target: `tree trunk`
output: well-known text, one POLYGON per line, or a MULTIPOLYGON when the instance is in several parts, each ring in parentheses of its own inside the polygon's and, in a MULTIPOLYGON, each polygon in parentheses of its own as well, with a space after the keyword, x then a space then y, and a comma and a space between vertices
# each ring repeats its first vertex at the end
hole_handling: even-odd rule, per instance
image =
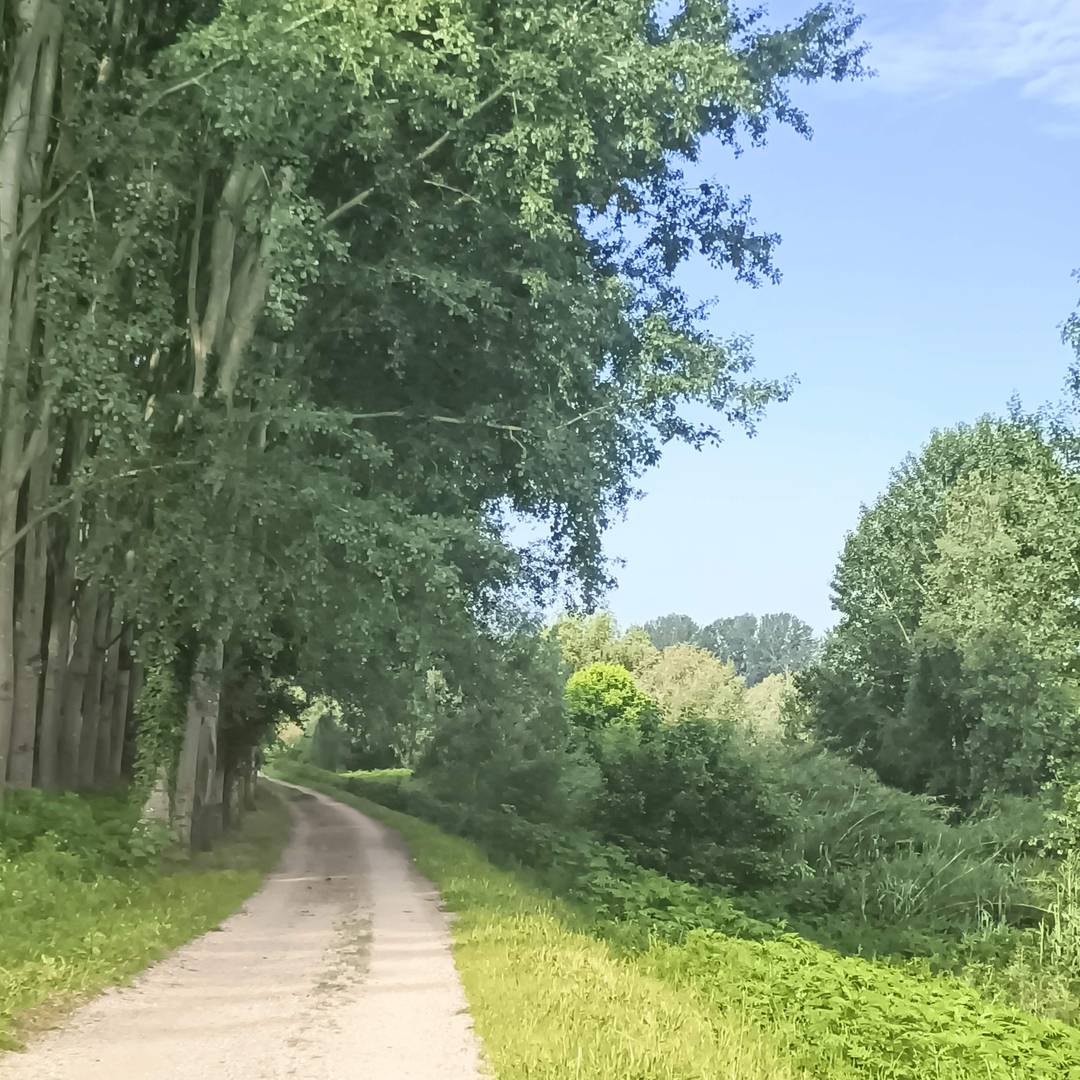
POLYGON ((46 789, 56 789, 60 782, 59 750, 63 700, 69 667, 74 583, 74 569, 72 560, 63 551, 53 577, 49 623, 48 644, 42 700, 38 752, 38 777, 40 785, 46 789))
POLYGON ((94 650, 94 637, 98 608, 102 606, 97 588, 88 584, 83 586, 77 607, 77 635, 69 666, 64 695, 59 742, 60 783, 67 788, 78 787, 80 779, 79 768, 83 720, 83 702, 94 650))
MULTIPOLYGON (((39 732, 38 781, 45 789, 56 789, 61 782, 60 747, 64 701, 71 656, 72 625, 74 616, 76 539, 82 508, 81 499, 76 499, 62 519, 52 521, 53 539, 49 555, 51 586, 49 600, 48 638, 39 732)), ((69 482, 82 462, 87 440, 88 426, 84 420, 76 420, 69 429, 61 456, 60 482, 69 482)))
POLYGON ((79 787, 90 788, 95 785, 102 686, 105 664, 105 651, 110 620, 111 600, 110 596, 102 596, 97 607, 88 674, 85 683, 82 710, 82 728, 79 749, 79 787))
POLYGON ((244 761, 242 755, 238 760, 234 754, 229 754, 224 783, 224 793, 222 814, 223 828, 227 831, 242 821, 244 808, 241 796, 241 789, 244 761))
MULTIPOLYGON (((14 788, 30 788, 34 779, 35 749, 43 668, 42 656, 47 577, 47 522, 41 521, 28 532, 23 542, 23 568, 21 597, 15 631, 16 671, 12 735, 8 769, 8 782, 14 788)), ((30 470, 26 515, 28 522, 38 515, 46 504, 52 463, 49 454, 41 454, 30 470)))
POLYGON ((171 815, 168 780, 168 768, 163 764, 158 767, 155 775, 154 784, 144 804, 140 819, 143 823, 150 823, 168 826, 171 815))
POLYGON ((208 750, 203 750, 212 726, 215 737, 223 658, 223 641, 219 638, 214 642, 201 648, 192 674, 187 705, 185 729, 179 759, 173 803, 173 826, 178 842, 190 846, 193 839, 193 824, 200 813, 205 792, 208 750), (201 777, 204 785, 198 785, 201 777))
POLYGON ((108 780, 112 783, 117 783, 121 780, 123 763, 130 712, 130 699, 133 673, 132 669, 131 650, 132 631, 130 625, 125 630, 118 647, 120 666, 116 682, 116 694, 111 716, 110 759, 107 769, 108 780))
POLYGON ((143 687, 144 675, 143 665, 136 661, 131 665, 130 678, 127 696, 127 711, 125 719, 125 734, 122 747, 121 775, 130 779, 134 777, 137 761, 138 748, 137 713, 137 703, 143 687))
POLYGON ((109 621, 104 641, 107 645, 103 658, 102 671, 101 701, 98 728, 97 748, 95 762, 95 776, 99 786, 108 786, 111 780, 112 740, 115 726, 115 712, 119 675, 122 623, 115 613, 109 621))
POLYGON ((256 789, 257 777, 256 754, 253 749, 246 755, 243 779, 242 801, 245 809, 251 811, 256 810, 256 789))
MULTIPOLYGON (((40 247, 40 230, 32 230, 27 240, 21 234, 26 225, 40 213, 45 158, 52 121, 61 17, 60 9, 46 0, 22 0, 11 13, 15 32, 7 47, 8 70, 0 123, 0 426, 3 430, 0 439, 0 789, 7 775, 15 725, 18 634, 16 624, 16 519, 19 496, 28 467, 44 448, 39 438, 46 432, 50 408, 47 399, 36 408, 38 429, 26 440, 31 403, 27 394, 37 319, 38 258, 40 247)), ((26 771, 25 731, 20 731, 18 777, 21 783, 26 771)))

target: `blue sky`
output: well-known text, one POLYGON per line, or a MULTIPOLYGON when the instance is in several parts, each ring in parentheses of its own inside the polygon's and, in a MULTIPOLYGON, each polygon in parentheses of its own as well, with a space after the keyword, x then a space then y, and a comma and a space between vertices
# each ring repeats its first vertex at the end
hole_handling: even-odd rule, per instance
MULTIPOLYGON (((717 297, 714 329, 753 335, 759 373, 798 376, 800 383, 790 402, 774 407, 752 440, 734 433, 723 446, 699 453, 677 446, 644 481, 645 496, 608 535, 608 554, 624 561, 608 605, 623 625, 675 610, 704 621, 744 611, 791 610, 821 630, 830 623, 829 580, 845 534, 888 481, 889 472, 935 428, 1001 411, 1014 393, 1031 407, 1059 397, 1070 354, 1060 343, 1059 326, 1080 297, 1072 272, 1080 263, 1080 0, 863 0, 864 34, 878 77, 866 83, 807 87, 799 94, 816 131, 810 143, 784 132, 736 160, 719 147, 708 151, 704 164, 736 193, 750 193, 759 225, 784 237, 777 254, 783 283, 752 290, 703 265, 689 265, 684 280, 695 297, 717 297)), ((807 5, 778 0, 770 5, 773 22, 786 21, 807 5)))

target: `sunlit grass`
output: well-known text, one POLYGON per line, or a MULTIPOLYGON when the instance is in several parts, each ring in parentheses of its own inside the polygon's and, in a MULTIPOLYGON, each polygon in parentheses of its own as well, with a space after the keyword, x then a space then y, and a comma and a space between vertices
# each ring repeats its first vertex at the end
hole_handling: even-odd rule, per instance
POLYGON ((90 994, 126 980, 179 945, 216 926, 256 890, 266 873, 275 865, 289 831, 287 806, 279 797, 260 793, 258 809, 246 815, 241 829, 222 841, 215 851, 164 865, 160 871, 135 870, 82 880, 69 876, 57 878, 55 860, 22 859, 0 864, 0 892, 5 910, 0 915, 0 1048, 17 1047, 19 1032, 43 1023, 90 994))
POLYGON ((807 1080, 809 1075, 789 1068, 768 1037, 737 1012, 703 1004, 615 953, 607 943, 585 932, 572 909, 495 867, 472 844, 406 815, 400 814, 304 776, 304 782, 396 828, 406 840, 419 870, 439 887, 447 907, 455 913, 453 929, 456 960, 485 1053, 498 1080, 807 1080))

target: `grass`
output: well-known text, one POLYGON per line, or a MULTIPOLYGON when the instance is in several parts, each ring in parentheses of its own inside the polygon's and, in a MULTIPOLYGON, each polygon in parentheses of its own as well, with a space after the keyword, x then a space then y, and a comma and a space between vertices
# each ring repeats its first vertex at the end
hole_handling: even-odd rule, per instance
POLYGON ((260 791, 257 810, 246 814, 241 829, 223 840, 215 851, 184 860, 172 859, 135 867, 110 867, 106 873, 87 873, 75 855, 54 849, 47 841, 30 852, 13 858, 0 852, 0 907, 5 911, 0 932, 0 1048, 17 1048, 20 1034, 41 1026, 90 995, 128 979, 176 947, 218 925, 250 896, 276 863, 289 832, 287 805, 276 795, 260 791))
MULTIPOLYGON (((963 982, 838 953, 787 932, 742 937, 737 919, 718 919, 710 907, 693 899, 702 890, 672 882, 674 907, 658 923, 644 898, 663 897, 649 878, 613 877, 611 860, 570 873, 559 894, 599 899, 630 893, 614 922, 594 903, 568 905, 529 883, 533 870, 507 873, 495 869, 474 845, 406 815, 383 808, 344 790, 362 780, 364 792, 402 799, 399 787, 305 768, 293 777, 387 822, 402 832, 422 870, 442 889, 451 909, 462 913, 456 929, 460 970, 499 1077, 812 1077, 816 1080, 1080 1080, 1080 1031, 988 999, 963 982), (692 917, 700 928, 671 934, 692 917)), ((413 797, 406 805, 456 821, 428 799, 413 797)), ((518 821, 525 856, 532 827, 518 821)), ((560 876, 546 868, 544 885, 560 876)))
POLYGON ((591 934, 581 915, 552 896, 491 865, 475 845, 410 816, 404 815, 305 776, 303 782, 393 827, 403 836, 421 872, 437 884, 449 909, 458 914, 453 926, 455 958, 486 1055, 499 1080, 808 1080, 811 1074, 789 1067, 768 1037, 737 1011, 695 1000, 591 934))

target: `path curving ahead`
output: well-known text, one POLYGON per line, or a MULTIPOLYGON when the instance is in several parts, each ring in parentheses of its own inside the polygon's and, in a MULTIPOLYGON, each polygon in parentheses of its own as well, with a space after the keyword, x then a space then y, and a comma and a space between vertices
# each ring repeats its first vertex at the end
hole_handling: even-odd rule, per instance
POLYGON ((485 1075, 451 953, 448 926, 435 889, 414 870, 397 833, 324 795, 288 786, 295 828, 279 868, 240 913, 148 970, 131 987, 109 991, 73 1014, 61 1029, 35 1040, 25 1052, 0 1056, 2 1080, 417 1080, 476 1080, 485 1075))

